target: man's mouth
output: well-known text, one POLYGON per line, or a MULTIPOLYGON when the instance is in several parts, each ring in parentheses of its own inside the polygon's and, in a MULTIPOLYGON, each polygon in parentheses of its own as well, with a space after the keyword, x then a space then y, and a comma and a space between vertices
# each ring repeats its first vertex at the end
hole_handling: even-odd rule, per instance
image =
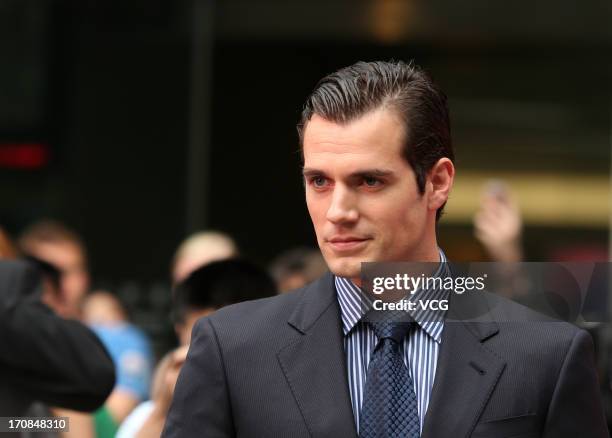
POLYGON ((333 237, 327 240, 328 245, 336 252, 345 252, 354 251, 363 248, 367 243, 367 242, 372 239, 354 236, 343 236, 341 237, 333 237))

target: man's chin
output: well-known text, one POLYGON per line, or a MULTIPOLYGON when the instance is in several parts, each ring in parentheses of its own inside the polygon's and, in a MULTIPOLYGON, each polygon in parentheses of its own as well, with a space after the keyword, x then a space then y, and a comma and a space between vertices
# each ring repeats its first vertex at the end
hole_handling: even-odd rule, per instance
POLYGON ((335 260, 328 262, 329 270, 335 275, 340 277, 351 278, 359 278, 361 274, 361 261, 347 260, 335 260))

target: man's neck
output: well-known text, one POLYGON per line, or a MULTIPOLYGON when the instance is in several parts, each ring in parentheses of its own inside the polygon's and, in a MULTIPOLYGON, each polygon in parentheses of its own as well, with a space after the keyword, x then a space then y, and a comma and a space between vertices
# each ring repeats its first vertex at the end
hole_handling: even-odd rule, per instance
MULTIPOLYGON (((396 262, 406 262, 411 263, 409 262, 420 263, 439 263, 441 260, 439 249, 436 244, 434 251, 428 251, 427 253, 417 257, 411 260, 399 260, 396 262)), ((357 286, 361 288, 361 276, 357 277, 350 278, 351 282, 357 286)))

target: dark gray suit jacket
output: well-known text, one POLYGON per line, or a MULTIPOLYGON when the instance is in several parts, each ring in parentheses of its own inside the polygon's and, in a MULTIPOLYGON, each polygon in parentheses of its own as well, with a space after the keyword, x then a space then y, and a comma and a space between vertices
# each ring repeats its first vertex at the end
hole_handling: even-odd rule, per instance
MULTIPOLYGON (((166 438, 189 437, 291 437, 356 437, 356 430, 350 401, 339 309, 331 273, 316 282, 292 293, 227 307, 199 321, 193 331, 191 347, 177 383, 173 401, 162 436, 166 438)), ((452 296, 443 334, 436 377, 421 438, 514 438, 543 437, 550 438, 608 438, 594 366, 592 340, 586 332, 564 322, 515 322, 533 319, 535 314, 526 308, 495 296, 478 292, 452 296), (450 321, 459 320, 486 308, 494 318, 488 322, 450 321)))

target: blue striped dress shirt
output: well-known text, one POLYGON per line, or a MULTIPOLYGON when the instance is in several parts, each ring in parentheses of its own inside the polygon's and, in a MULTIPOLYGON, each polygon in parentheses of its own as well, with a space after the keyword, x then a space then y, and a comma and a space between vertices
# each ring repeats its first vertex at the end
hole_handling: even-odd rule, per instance
MULTIPOLYGON (((356 426, 359 431, 359 417, 363 400, 368 364, 378 340, 368 323, 361 321, 362 315, 361 292, 358 286, 345 277, 335 277, 335 285, 340 306, 344 337, 344 345, 347 362, 349 389, 356 426)), ((416 328, 410 331, 403 344, 403 357, 412 379, 417 400, 421 432, 428 406, 435 375, 445 312, 419 309, 409 312, 416 323, 416 328)), ((448 299, 449 292, 444 290, 432 289, 418 291, 410 300, 441 300, 448 299)), ((440 249, 440 265, 434 276, 444 276, 446 272, 446 257, 440 249)))

